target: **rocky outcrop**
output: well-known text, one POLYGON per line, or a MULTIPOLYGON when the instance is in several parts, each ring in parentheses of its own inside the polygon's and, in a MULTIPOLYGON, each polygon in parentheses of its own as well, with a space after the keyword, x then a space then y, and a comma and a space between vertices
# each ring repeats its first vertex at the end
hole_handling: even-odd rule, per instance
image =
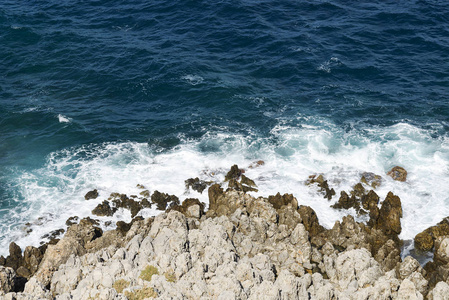
MULTIPOLYGON (((20 292, 14 285, 17 275, 12 269, 0 268, 0 283, 7 299, 135 299, 151 297, 162 299, 422 299, 427 295, 432 299, 442 299, 449 287, 441 282, 447 280, 449 257, 449 238, 435 239, 435 272, 421 267, 415 259, 407 257, 402 261, 400 255, 400 239, 402 208, 400 198, 389 193, 378 209, 378 195, 356 187, 351 195, 358 198, 361 208, 371 211, 369 224, 356 222, 352 216, 346 216, 329 230, 321 226, 316 212, 289 194, 255 198, 237 187, 225 190, 217 183, 209 188, 209 210, 205 212, 205 205, 197 199, 189 198, 182 202, 166 201, 171 196, 160 193, 161 203, 168 210, 153 218, 135 217, 131 223, 117 222, 117 229, 103 233, 93 219, 83 219, 77 224, 71 225, 62 239, 55 245, 49 245, 39 265, 39 254, 35 248, 28 248, 20 258, 29 269, 37 269, 20 292)), ((229 181, 238 180, 246 185, 251 184, 236 166, 229 176, 229 181)), ((19 258, 18 248, 12 246, 10 253, 19 258)))
POLYGON ((329 187, 328 182, 328 181, 324 179, 323 175, 310 175, 308 180, 306 181, 306 185, 310 185, 315 184, 318 186, 326 199, 331 200, 334 195, 335 195, 335 191, 334 189, 329 187))
POLYGON ((85 200, 95 199, 97 198, 99 194, 97 190, 95 189, 91 191, 90 191, 84 196, 85 200))

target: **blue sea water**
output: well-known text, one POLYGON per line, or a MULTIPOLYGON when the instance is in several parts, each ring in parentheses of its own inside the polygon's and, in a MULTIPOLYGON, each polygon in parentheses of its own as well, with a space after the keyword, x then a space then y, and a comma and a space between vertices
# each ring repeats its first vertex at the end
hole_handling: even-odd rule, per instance
MULTIPOLYGON (((449 8, 444 1, 275 1, 191 1, 97 0, 93 1, 41 0, 2 0, 0 7, 0 254, 7 254, 8 244, 13 240, 21 246, 39 244, 43 235, 54 229, 65 228, 65 220, 72 215, 89 216, 92 209, 112 192, 137 193, 136 184, 185 198, 194 196, 207 203, 207 195, 185 190, 184 179, 195 177, 220 182, 231 165, 238 163, 259 186, 258 195, 268 196, 277 192, 294 194, 301 204, 313 206, 324 226, 329 227, 348 212, 330 209, 331 204, 312 188, 303 185, 309 174, 322 173, 337 192, 350 189, 366 170, 384 176, 384 182, 377 192, 382 198, 391 190, 401 198, 403 206, 402 238, 411 239, 417 233, 449 215, 449 19, 449 8), (409 172, 407 183, 392 181, 384 174, 395 165, 404 166, 409 172), (95 187, 101 195, 97 200, 85 201, 83 195, 95 187), (257 159, 266 162, 262 167, 248 168, 257 159), (23 227, 31 222, 33 231, 27 234, 23 227)), ((130 214, 124 210, 113 218, 130 221, 130 214)), ((152 209, 141 212, 145 216, 158 213, 152 209)))

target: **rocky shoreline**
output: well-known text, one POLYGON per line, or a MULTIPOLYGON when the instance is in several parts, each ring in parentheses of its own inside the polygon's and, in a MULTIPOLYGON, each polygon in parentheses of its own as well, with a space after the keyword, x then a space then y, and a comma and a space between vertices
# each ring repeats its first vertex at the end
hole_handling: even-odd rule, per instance
MULTIPOLYGON (((0 298, 5 299, 141 299, 149 298, 172 299, 449 299, 449 221, 445 220, 417 235, 415 239, 416 249, 423 251, 433 251, 435 259, 423 266, 411 255, 401 259, 402 242, 398 237, 401 231, 402 204, 400 198, 390 192, 382 202, 374 191, 381 182, 381 176, 364 172, 360 182, 350 192, 342 192, 338 201, 333 205, 335 209, 354 209, 358 214, 370 216, 367 223, 356 222, 349 214, 330 229, 321 226, 315 211, 289 194, 255 198, 246 192, 257 190, 256 183, 245 176, 243 171, 234 165, 225 177, 228 187, 225 191, 220 184, 193 179, 186 180, 186 187, 202 192, 208 188, 209 210, 198 199, 188 198, 181 203, 177 197, 157 192, 152 195, 142 187, 141 196, 112 195, 95 209, 97 215, 112 215, 120 207, 130 210, 134 218, 130 223, 117 222, 117 229, 103 232, 94 218, 72 219, 64 237, 37 248, 30 246, 23 250, 11 242, 8 257, 0 257, 0 298), (151 218, 135 217, 141 208, 155 205, 166 212, 151 218)), ((311 175, 306 184, 317 185, 327 200, 336 195, 322 175, 311 175)), ((395 167, 387 174, 400 181, 405 181, 407 174, 401 167, 395 167)), ((86 195, 86 200, 97 197, 98 193, 94 190, 86 195)))

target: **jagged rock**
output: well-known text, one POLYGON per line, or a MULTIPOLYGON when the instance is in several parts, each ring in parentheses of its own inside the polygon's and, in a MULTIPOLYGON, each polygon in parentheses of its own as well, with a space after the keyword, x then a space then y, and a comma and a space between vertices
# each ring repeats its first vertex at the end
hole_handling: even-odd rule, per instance
POLYGON ((294 208, 295 204, 292 205, 294 206, 289 206, 285 205, 281 208, 277 210, 278 216, 279 216, 278 220, 280 225, 286 225, 289 229, 293 229, 298 225, 296 224, 302 223, 302 220, 300 215, 298 212, 297 208, 294 208))
POLYGON ((375 189, 381 185, 382 183, 382 177, 371 172, 364 172, 363 174, 362 172, 361 182, 366 184, 370 186, 375 189))
POLYGON ((395 180, 398 181, 405 182, 407 177, 407 172, 404 168, 397 166, 395 166, 386 174, 391 177, 395 180))
POLYGON ((241 176, 241 183, 251 187, 255 187, 257 186, 253 180, 247 177, 243 174, 241 176))
POLYGON ((151 199, 152 203, 156 203, 158 211, 159 210, 164 210, 166 209, 168 204, 173 205, 177 205, 179 204, 179 200, 176 196, 172 195, 169 195, 165 193, 160 193, 160 192, 156 190, 151 197, 151 199))
POLYGON ((226 175, 225 177, 225 181, 230 181, 231 179, 238 180, 244 171, 240 169, 239 168, 237 165, 233 165, 230 170, 226 175))
POLYGON ((441 281, 437 283, 433 290, 430 291, 428 295, 428 299, 431 300, 449 300, 449 285, 446 283, 442 281, 441 281))
POLYGON ((417 234, 414 239, 415 248, 424 251, 430 251, 434 247, 434 243, 435 239, 441 236, 445 236, 449 235, 449 222, 448 218, 444 218, 443 220, 436 225, 428 228, 422 232, 417 234))
POLYGON ((317 178, 316 175, 310 175, 308 181, 307 179, 306 185, 311 185, 309 184, 317 183, 318 186, 326 199, 330 200, 333 198, 331 197, 335 195, 335 190, 330 188, 329 187, 327 180, 324 180, 324 177, 321 175, 320 174, 317 178))
POLYGON ((23 265, 29 270, 32 275, 36 272, 45 252, 46 248, 38 248, 31 246, 27 246, 24 251, 23 260, 23 265))
POLYGON ((201 193, 206 189, 208 185, 212 184, 212 182, 208 182, 201 180, 197 177, 195 178, 190 178, 186 180, 185 179, 185 183, 186 189, 192 188, 192 190, 199 191, 197 192, 201 193))
POLYGON ((313 209, 307 206, 300 205, 298 211, 301 217, 303 223, 306 229, 309 233, 311 236, 315 236, 324 231, 325 229, 319 223, 318 217, 313 209))
POLYGON ((375 227, 382 230, 387 236, 396 239, 401 232, 401 224, 400 219, 402 216, 402 208, 400 198, 396 196, 391 192, 389 192, 381 206, 378 219, 377 219, 375 227))
POLYGON ((355 197, 353 196, 349 197, 349 196, 345 191, 341 191, 339 200, 338 201, 338 202, 331 206, 332 208, 339 209, 348 209, 354 207, 357 212, 360 208, 359 200, 355 197))
POLYGON ((59 241, 58 237, 62 235, 65 231, 65 230, 61 228, 61 229, 54 230, 46 234, 41 237, 43 239, 49 239, 51 244, 55 244, 58 240, 59 241))
POLYGON ((105 200, 100 204, 99 204, 92 210, 92 214, 99 216, 113 216, 117 209, 116 207, 112 207, 109 205, 109 201, 105 200))
POLYGON ((398 291, 398 298, 396 299, 407 300, 419 300, 423 299, 423 295, 418 291, 413 283, 413 282, 408 279, 404 279, 402 282, 398 291))
POLYGON ((21 248, 15 243, 13 241, 9 246, 9 255, 10 256, 6 257, 5 266, 13 268, 15 270, 19 269, 18 268, 22 263, 22 252, 21 248))
POLYGON ((66 221, 65 224, 68 226, 70 226, 77 223, 79 219, 79 217, 77 216, 71 216, 73 217, 69 217, 66 221))
POLYGON ((448 264, 449 262, 449 236, 445 236, 443 237, 439 237, 435 240, 435 244, 434 261, 436 261, 441 264, 448 264))
POLYGON ((95 189, 92 191, 90 191, 84 196, 85 200, 96 199, 98 196, 99 195, 97 190, 95 189))
MULTIPOLYGON (((117 198, 112 201, 113 202, 115 206, 115 211, 117 207, 118 208, 124 208, 129 209, 131 213, 131 217, 134 218, 139 212, 143 207, 141 203, 131 198, 128 198, 125 194, 121 194, 117 200, 117 198)), ((160 194, 159 192, 155 191, 156 194, 155 199, 159 201, 162 199, 158 198, 159 194, 163 196, 167 194, 160 194)), ((114 208, 111 209, 114 210, 114 208)))
POLYGON ((285 194, 281 196, 279 192, 274 196, 269 196, 268 198, 268 202, 272 204, 275 209, 281 209, 284 205, 288 205, 292 207, 296 210, 298 206, 298 201, 294 198, 292 194, 285 194))
POLYGON ((189 198, 187 199, 183 200, 182 205, 174 205, 167 211, 174 210, 178 211, 188 217, 201 218, 201 216, 205 214, 204 210, 205 208, 205 204, 199 201, 198 199, 194 198, 189 198))
POLYGON ((375 257, 376 261, 380 263, 383 270, 385 271, 389 271, 393 269, 397 266, 397 264, 401 262, 401 253, 400 249, 396 243, 393 240, 389 239, 388 241, 381 246, 375 254, 374 259, 375 257))
POLYGON ((3 291, 3 293, 7 293, 15 291, 15 288, 16 274, 12 268, 0 266, 0 296, 3 291))
POLYGON ((47 286, 50 282, 53 272, 62 264, 66 262, 69 257, 73 254, 81 256, 86 253, 85 245, 102 235, 102 230, 94 225, 96 221, 90 218, 83 218, 79 224, 75 224, 70 227, 64 237, 55 245, 49 245, 46 250, 38 270, 35 275, 38 280, 43 286, 47 286))

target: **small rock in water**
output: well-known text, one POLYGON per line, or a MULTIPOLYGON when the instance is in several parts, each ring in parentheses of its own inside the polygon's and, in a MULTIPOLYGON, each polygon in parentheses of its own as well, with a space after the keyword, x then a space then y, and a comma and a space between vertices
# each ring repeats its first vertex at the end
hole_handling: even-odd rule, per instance
POLYGON ((117 210, 117 208, 113 207, 112 208, 109 204, 109 201, 106 200, 99 204, 92 210, 92 214, 99 216, 113 216, 114 214, 117 210))
POLYGON ((151 199, 152 203, 156 203, 157 205, 157 209, 160 210, 164 210, 166 209, 168 204, 173 205, 179 204, 179 198, 173 195, 169 195, 165 193, 160 193, 160 192, 156 190, 151 197, 151 199))
POLYGON ((361 182, 366 184, 370 186, 375 189, 381 185, 382 181, 382 177, 371 172, 364 172, 363 174, 362 172, 361 182))
POLYGON ((237 165, 233 165, 231 168, 231 170, 227 173, 225 177, 225 181, 229 181, 233 179, 236 180, 238 180, 240 177, 243 172, 244 174, 244 171, 240 169, 239 168, 237 165))
POLYGON ((185 183, 186 189, 192 188, 192 189, 201 193, 207 188, 207 186, 212 184, 214 182, 208 182, 201 180, 197 177, 195 178, 190 178, 186 180, 185 179, 185 183))
POLYGON ((96 199, 98 196, 98 192, 95 188, 93 191, 90 191, 84 196, 85 200, 96 199))
POLYGON ((394 179, 394 180, 398 181, 405 182, 407 177, 407 171, 403 168, 399 166, 395 166, 386 174, 394 179))
POLYGON ((66 221, 65 224, 68 226, 70 226, 77 223, 79 219, 79 217, 77 216, 71 216, 73 217, 69 217, 66 221))

